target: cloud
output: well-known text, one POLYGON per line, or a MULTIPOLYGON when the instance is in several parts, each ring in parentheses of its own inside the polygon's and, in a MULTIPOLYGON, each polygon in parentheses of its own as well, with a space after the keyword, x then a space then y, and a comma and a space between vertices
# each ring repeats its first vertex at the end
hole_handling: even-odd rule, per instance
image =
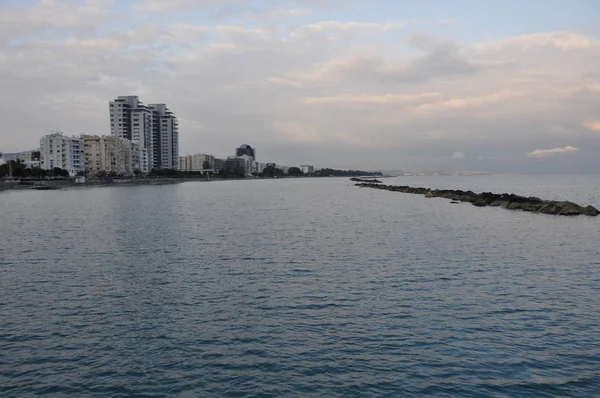
POLYGON ((214 6, 220 3, 231 3, 236 1, 230 0, 143 0, 134 4, 133 8, 139 12, 148 13, 166 13, 208 6, 214 6))
POLYGON ((290 33, 290 39, 297 41, 328 40, 333 40, 337 41, 355 39, 365 39, 367 37, 379 35, 388 32, 401 29, 405 26, 401 23, 378 23, 368 22, 322 21, 312 24, 304 25, 299 27, 290 33))
POLYGON ((583 35, 565 31, 559 31, 557 32, 552 32, 528 34, 508 38, 492 42, 478 44, 476 48, 494 51, 503 50, 507 48, 517 49, 522 52, 529 51, 537 47, 546 47, 551 46, 564 51, 590 48, 595 45, 595 41, 590 37, 583 35))
POLYGON ((278 8, 274 9, 269 9, 257 12, 252 17, 263 20, 280 20, 288 18, 298 18, 309 15, 313 12, 311 9, 305 8, 286 9, 284 8, 278 8))
POLYGON ((528 157, 547 157, 570 152, 576 151, 579 149, 572 146, 567 146, 563 148, 543 149, 537 149, 533 151, 526 153, 527 158, 528 157))
POLYGON ((428 114, 445 111, 455 111, 470 110, 492 104, 509 99, 515 95, 515 94, 508 91, 504 91, 500 92, 479 96, 460 98, 455 98, 428 103, 421 105, 414 109, 416 114, 428 114))
POLYGON ((600 121, 590 121, 592 122, 588 122, 581 124, 585 127, 592 131, 596 132, 600 132, 600 121))
POLYGON ((437 98, 440 94, 438 93, 422 93, 418 94, 395 94, 373 95, 349 95, 341 96, 319 97, 308 97, 304 99, 305 104, 312 105, 377 105, 400 104, 407 103, 422 102, 432 98, 437 98))
POLYGON ((92 31, 108 22, 112 14, 110 8, 113 2, 112 0, 86 0, 77 6, 64 1, 56 0, 39 0, 25 7, 16 8, 0 5, 0 39, 13 39, 22 35, 30 36, 36 33, 61 30, 92 31))
POLYGON ((598 130, 600 44, 595 36, 569 32, 544 32, 470 44, 452 40, 453 26, 413 19, 408 13, 403 21, 335 19, 354 14, 329 12, 336 7, 351 7, 356 3, 312 0, 265 0, 249 2, 245 0, 139 1, 133 10, 116 2, 96 0, 33 0, 0 7, 0 88, 11 97, 0 109, 4 125, 0 135, 0 150, 17 151, 36 145, 41 135, 58 125, 67 135, 82 132, 101 134, 108 130, 107 102, 118 95, 137 94, 145 102, 165 102, 180 118, 182 153, 206 152, 225 157, 244 141, 259 147, 260 158, 290 165, 310 160, 323 166, 350 167, 358 160, 367 167, 456 168, 457 164, 494 171, 566 171, 600 172, 595 154, 600 150, 600 135, 589 132, 598 130), (547 148, 563 147, 565 142, 578 149, 577 156, 556 156, 551 165, 536 160, 547 148), (231 18, 225 22, 213 17, 226 14, 231 18), (407 33, 407 25, 422 33, 407 33), (430 32, 446 32, 442 38, 430 32))

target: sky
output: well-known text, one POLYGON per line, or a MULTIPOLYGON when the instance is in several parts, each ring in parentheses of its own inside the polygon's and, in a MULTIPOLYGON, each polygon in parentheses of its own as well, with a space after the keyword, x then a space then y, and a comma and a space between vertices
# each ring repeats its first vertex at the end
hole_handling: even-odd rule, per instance
POLYGON ((97 0, 0 0, 0 152, 14 152, 38 147, 40 137, 58 129, 68 135, 109 133, 108 102, 120 95, 138 95, 144 103, 166 103, 180 120, 180 154, 209 153, 221 158, 233 154, 237 146, 248 143, 257 149, 257 160, 285 165, 313 164, 319 167, 419 170, 473 170, 502 173, 600 173, 600 2, 593 0, 522 0, 518 1, 430 0, 97 0))

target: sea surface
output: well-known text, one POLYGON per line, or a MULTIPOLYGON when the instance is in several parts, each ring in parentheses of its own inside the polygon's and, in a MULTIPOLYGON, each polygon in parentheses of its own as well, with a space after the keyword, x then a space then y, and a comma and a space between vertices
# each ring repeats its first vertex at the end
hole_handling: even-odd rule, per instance
MULTIPOLYGON (((252 181, 195 182, 172 185, 66 189, 55 191, 9 191, 0 193, 0 397, 50 396, 95 397, 411 397, 431 396, 490 397, 600 396, 600 217, 563 217, 460 204, 443 199, 355 187, 345 178, 307 178, 252 181)), ((514 193, 600 206, 600 176, 474 176, 470 177, 403 177, 385 180, 389 184, 514 193)))

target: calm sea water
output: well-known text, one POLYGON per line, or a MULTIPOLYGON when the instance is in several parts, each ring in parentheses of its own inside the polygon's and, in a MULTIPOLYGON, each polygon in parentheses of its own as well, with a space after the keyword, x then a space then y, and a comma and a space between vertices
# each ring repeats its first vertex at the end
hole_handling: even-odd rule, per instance
MULTIPOLYGON (((447 200, 353 187, 347 179, 300 179, 296 180, 240 181, 155 186, 2 192, 0 200, 0 396, 217 397, 321 396, 326 397, 471 396, 597 396, 600 392, 600 218, 581 217, 570 218, 452 204, 447 200)), ((518 193, 600 206, 600 176, 486 177, 411 177, 386 180, 392 184, 518 193)))

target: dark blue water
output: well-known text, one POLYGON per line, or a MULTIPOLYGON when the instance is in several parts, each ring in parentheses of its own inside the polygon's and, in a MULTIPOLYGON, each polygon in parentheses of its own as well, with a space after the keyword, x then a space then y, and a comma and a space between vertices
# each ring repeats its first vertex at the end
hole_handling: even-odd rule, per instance
MULTIPOLYGON (((0 200, 0 396, 204 397, 297 396, 349 397, 408 396, 594 396, 600 393, 600 218, 551 216, 493 208, 477 208, 468 204, 452 205, 448 200, 352 187, 346 179, 287 180, 186 183, 182 185, 2 192, 0 200)), ((387 183, 521 193, 600 206, 600 176, 524 177, 462 177, 398 178, 387 183)))

